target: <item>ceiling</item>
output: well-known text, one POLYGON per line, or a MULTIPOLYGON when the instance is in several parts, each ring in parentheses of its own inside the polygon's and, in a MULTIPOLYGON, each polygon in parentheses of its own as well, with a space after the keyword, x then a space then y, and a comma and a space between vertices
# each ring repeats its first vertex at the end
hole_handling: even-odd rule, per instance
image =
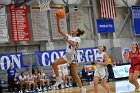
MULTIPOLYGON (((68 1, 69 4, 76 4, 74 3, 79 4, 84 1, 85 2, 87 0, 68 0, 68 1)), ((117 7, 118 6, 125 6, 125 5, 122 0, 114 0, 117 7)), ((134 2, 139 1, 140 1, 140 0, 124 0, 129 6, 133 5, 134 2)), ((11 4, 11 1, 13 0, 0 0, 0 4, 7 4, 5 5, 11 4)), ((52 0, 54 3, 59 4, 63 4, 62 0, 52 0)), ((37 2, 39 0, 31 0, 30 4, 37 2)), ((67 1, 67 0, 64 0, 66 1, 67 1)))

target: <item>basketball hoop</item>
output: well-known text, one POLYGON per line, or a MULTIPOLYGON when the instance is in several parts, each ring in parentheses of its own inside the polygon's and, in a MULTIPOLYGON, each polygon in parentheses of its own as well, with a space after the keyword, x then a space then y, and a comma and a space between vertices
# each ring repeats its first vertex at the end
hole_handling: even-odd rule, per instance
POLYGON ((50 3, 51 0, 39 0, 39 2, 40 12, 41 12, 45 11, 50 10, 50 5, 49 7, 50 3))

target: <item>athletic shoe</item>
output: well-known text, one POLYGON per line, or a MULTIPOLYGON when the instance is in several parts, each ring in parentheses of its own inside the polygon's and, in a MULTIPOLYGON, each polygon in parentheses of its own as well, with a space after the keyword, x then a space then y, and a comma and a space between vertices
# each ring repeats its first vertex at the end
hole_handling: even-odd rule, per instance
POLYGON ((57 78, 56 81, 56 83, 52 86, 57 86, 63 83, 63 80, 61 78, 57 78))
POLYGON ((61 85, 61 89, 64 89, 64 85, 62 83, 61 85))
POLYGON ((86 89, 85 88, 81 88, 80 91, 80 93, 86 93, 86 89))
POLYGON ((30 92, 28 91, 30 90, 25 90, 26 93, 30 92))
POLYGON ((69 87, 72 87, 71 83, 69 83, 69 87))
POLYGON ((66 88, 70 88, 69 87, 66 83, 65 86, 66 88))
POLYGON ((20 92, 21 93, 23 93, 22 89, 20 92))

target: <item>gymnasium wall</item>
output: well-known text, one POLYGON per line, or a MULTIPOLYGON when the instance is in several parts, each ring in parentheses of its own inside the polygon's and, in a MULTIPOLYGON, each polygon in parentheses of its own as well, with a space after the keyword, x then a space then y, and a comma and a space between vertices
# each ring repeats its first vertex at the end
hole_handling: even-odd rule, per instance
MULTIPOLYGON (((126 24, 123 28, 123 30, 120 34, 121 28, 128 12, 128 9, 123 7, 116 7, 117 15, 118 16, 114 19, 115 25, 115 34, 101 34, 101 40, 98 40, 98 43, 104 43, 107 47, 107 52, 112 55, 110 56, 115 60, 117 60, 118 59, 122 61, 121 50, 125 47, 129 47, 131 42, 134 40, 140 42, 140 41, 139 37, 134 36, 132 26, 132 22, 130 16, 129 18, 126 23, 126 24)), ((30 54, 34 53, 34 51, 43 51, 55 49, 65 49, 66 45, 66 42, 62 40, 54 40, 51 42, 46 41, 34 42, 32 38, 32 27, 31 22, 30 9, 28 5, 28 15, 30 31, 31 36, 31 40, 30 42, 14 43, 12 41, 12 37, 11 30, 10 21, 8 21, 8 28, 10 41, 9 43, 1 44, 0 45, 0 53, 4 54, 7 53, 14 53, 19 51, 28 52, 30 56, 30 54)), ((82 26, 83 28, 86 32, 84 36, 82 38, 82 42, 80 48, 96 47, 97 46, 96 43, 97 43, 94 39, 95 36, 97 36, 99 35, 96 35, 96 31, 92 28, 96 26, 91 25, 93 24, 91 19, 93 15, 91 15, 91 11, 92 12, 90 9, 95 7, 88 6, 88 5, 87 1, 83 2, 83 3, 82 7, 80 4, 78 7, 80 12, 81 10, 82 14, 82 22, 83 22, 82 26)), ((9 8, 7 5, 8 20, 10 20, 9 9, 9 8)), ((73 11, 73 6, 70 6, 70 11, 73 11)), ((29 60, 28 58, 29 57, 25 58, 25 62, 29 60)))

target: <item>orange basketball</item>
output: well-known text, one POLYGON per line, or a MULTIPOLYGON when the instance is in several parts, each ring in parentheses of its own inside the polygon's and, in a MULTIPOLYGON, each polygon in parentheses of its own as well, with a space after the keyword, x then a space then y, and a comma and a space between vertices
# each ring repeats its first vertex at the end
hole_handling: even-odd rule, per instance
POLYGON ((57 10, 56 13, 56 17, 59 19, 63 19, 65 16, 65 11, 63 10, 57 10))

